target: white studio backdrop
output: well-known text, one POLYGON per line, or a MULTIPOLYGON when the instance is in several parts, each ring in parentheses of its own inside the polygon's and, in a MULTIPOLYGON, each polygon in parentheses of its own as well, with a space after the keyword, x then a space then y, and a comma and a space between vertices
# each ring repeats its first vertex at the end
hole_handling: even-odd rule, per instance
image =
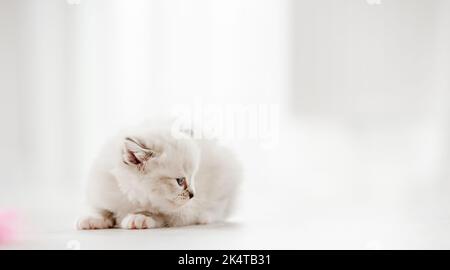
POLYGON ((172 111, 180 104, 190 104, 199 100, 204 104, 279 104, 277 145, 266 150, 255 140, 237 140, 229 144, 237 149, 246 169, 245 200, 255 219, 283 217, 284 222, 292 224, 307 217, 326 216, 376 217, 386 215, 393 219, 405 216, 421 219, 425 217, 448 218, 450 209, 448 171, 450 156, 449 136, 450 74, 450 2, 443 0, 347 0, 343 1, 261 0, 177 0, 152 1, 98 0, 0 0, 0 116, 2 127, 0 146, 2 150, 0 187, 3 191, 29 189, 28 193, 11 193, 0 201, 10 205, 18 196, 27 204, 26 194, 32 194, 35 186, 55 191, 62 186, 78 187, 94 154, 103 140, 125 125, 133 124, 153 115, 172 111))
POLYGON ((46 0, 42 1, 2 1, 2 56, 6 61, 1 62, 2 73, 2 121, 9 132, 1 137, 7 151, 4 171, 13 177, 20 176, 25 181, 63 181, 71 181, 80 177, 102 140, 124 126, 140 122, 144 119, 158 113, 172 111, 177 104, 191 104, 195 99, 205 103, 277 103, 280 90, 286 92, 287 74, 286 53, 286 2, 268 1, 91 1, 46 0), (11 159, 27 163, 27 171, 9 165, 11 159))

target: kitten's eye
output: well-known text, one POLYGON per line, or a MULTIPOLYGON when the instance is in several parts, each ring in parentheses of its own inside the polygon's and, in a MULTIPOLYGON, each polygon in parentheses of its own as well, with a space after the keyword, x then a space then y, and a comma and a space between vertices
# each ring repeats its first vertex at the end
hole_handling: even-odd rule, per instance
POLYGON ((178 185, 183 186, 183 185, 185 181, 185 177, 181 177, 183 178, 176 178, 176 180, 178 184, 178 185))

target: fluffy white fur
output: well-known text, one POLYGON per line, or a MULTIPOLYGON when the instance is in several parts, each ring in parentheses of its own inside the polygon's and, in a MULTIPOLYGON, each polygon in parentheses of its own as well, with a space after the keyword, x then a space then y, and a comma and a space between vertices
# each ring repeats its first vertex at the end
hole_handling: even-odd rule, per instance
POLYGON ((169 126, 151 125, 145 125, 138 128, 126 131, 106 144, 93 164, 87 183, 87 203, 90 209, 88 214, 78 219, 77 224, 77 229, 105 229, 117 226, 126 229, 140 229, 191 225, 196 224, 204 224, 220 221, 226 218, 230 211, 241 177, 240 165, 229 150, 219 145, 215 141, 194 139, 190 136, 180 133, 174 136, 174 132, 169 126), (181 185, 175 179, 185 179, 181 185))

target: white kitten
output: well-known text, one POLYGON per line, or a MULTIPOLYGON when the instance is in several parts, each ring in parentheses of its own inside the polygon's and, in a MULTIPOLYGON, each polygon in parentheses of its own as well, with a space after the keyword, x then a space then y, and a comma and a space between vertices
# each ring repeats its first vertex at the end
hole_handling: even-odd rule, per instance
POLYGON ((128 131, 107 143, 93 165, 87 184, 87 204, 91 210, 89 215, 79 219, 77 223, 77 229, 103 229, 117 226, 127 229, 137 229, 154 228, 166 226, 180 226, 196 224, 204 224, 223 220, 228 214, 235 196, 241 177, 240 165, 233 156, 230 151, 209 140, 195 140, 186 135, 181 135, 174 136, 173 131, 167 126, 148 125, 128 131))

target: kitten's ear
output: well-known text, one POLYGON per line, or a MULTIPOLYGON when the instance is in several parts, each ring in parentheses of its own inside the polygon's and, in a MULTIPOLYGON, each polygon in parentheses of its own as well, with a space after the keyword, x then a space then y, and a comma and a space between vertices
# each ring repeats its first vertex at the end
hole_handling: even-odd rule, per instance
POLYGON ((155 153, 137 140, 133 138, 127 137, 124 142, 123 155, 123 162, 129 165, 139 165, 146 161, 152 157, 153 157, 155 153))

